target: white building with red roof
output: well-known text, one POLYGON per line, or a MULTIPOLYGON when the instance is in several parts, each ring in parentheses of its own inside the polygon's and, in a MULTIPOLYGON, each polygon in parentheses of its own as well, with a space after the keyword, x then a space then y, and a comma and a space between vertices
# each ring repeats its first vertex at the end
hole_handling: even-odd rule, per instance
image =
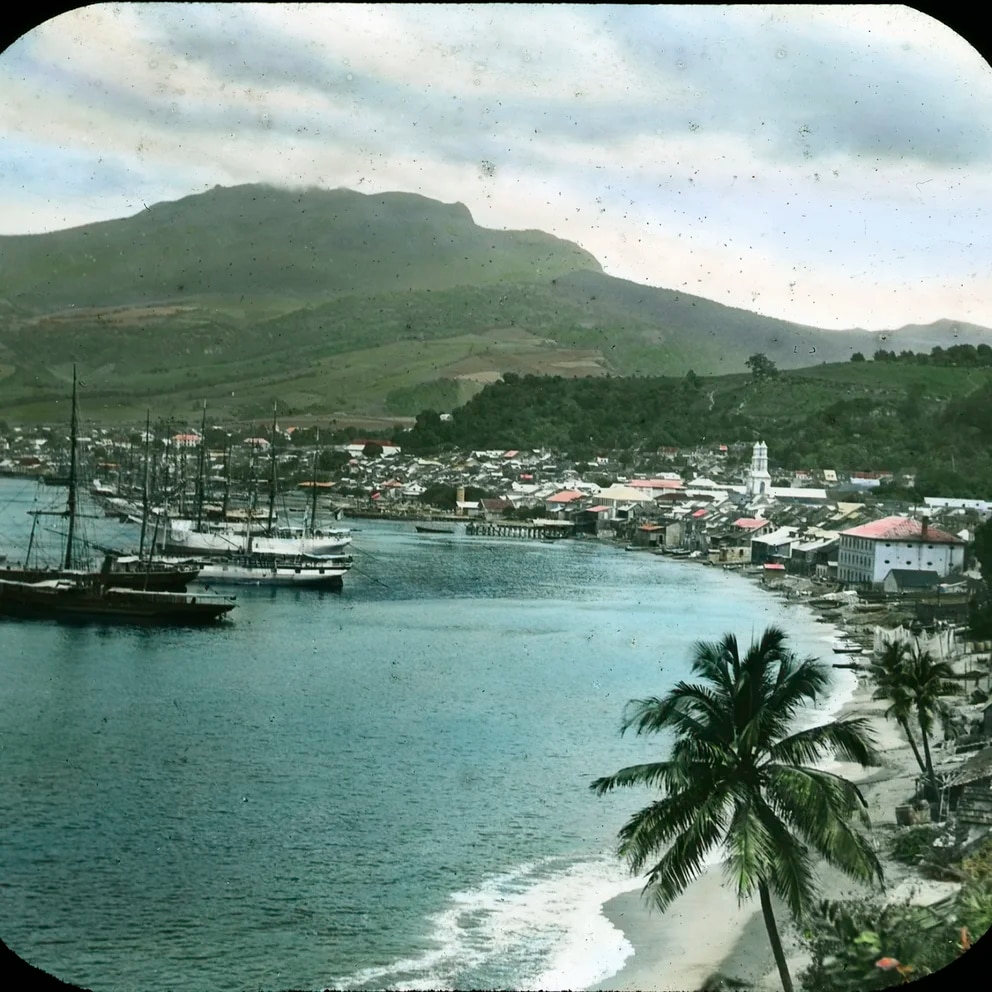
POLYGON ((845 583, 880 585, 892 569, 936 572, 943 578, 953 571, 964 569, 965 543, 960 537, 930 526, 928 518, 917 519, 899 516, 891 516, 841 532, 838 550, 838 580, 845 583))

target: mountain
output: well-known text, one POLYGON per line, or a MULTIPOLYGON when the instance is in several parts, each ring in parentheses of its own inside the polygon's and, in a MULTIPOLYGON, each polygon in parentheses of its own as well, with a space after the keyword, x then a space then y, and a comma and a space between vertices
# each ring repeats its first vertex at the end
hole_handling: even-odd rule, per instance
POLYGON ((564 376, 741 372, 749 355, 762 351, 784 369, 847 360, 855 350, 870 356, 877 348, 926 350, 965 334, 972 343, 992 340, 992 331, 949 321, 886 332, 830 331, 761 316, 690 295, 606 276, 597 260, 581 247, 539 231, 496 231, 477 226, 467 208, 403 192, 367 195, 348 190, 287 190, 259 184, 220 188, 149 207, 134 216, 46 234, 0 237, 0 415, 50 420, 56 403, 64 399, 73 361, 79 364, 91 404, 102 417, 140 419, 149 405, 160 415, 184 417, 206 399, 217 416, 254 417, 279 400, 281 408, 323 415, 337 411, 411 416, 427 405, 458 405, 506 371, 564 376))
POLYGON ((266 297, 326 298, 339 293, 373 293, 540 279, 581 268, 601 270, 596 258, 577 246, 538 231, 495 231, 477 227, 464 204, 446 204, 406 192, 365 195, 345 189, 290 191, 260 184, 215 189, 176 201, 156 204, 131 217, 40 235, 0 237, 0 298, 34 311, 73 306, 98 307, 266 297))

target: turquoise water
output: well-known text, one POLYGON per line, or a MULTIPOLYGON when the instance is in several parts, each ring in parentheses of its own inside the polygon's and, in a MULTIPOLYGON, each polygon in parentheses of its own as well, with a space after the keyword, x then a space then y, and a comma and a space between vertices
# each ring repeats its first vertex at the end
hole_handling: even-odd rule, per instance
MULTIPOLYGON (((605 898, 636 885, 611 855, 616 832, 645 793, 592 797, 591 779, 660 752, 659 743, 618 736, 621 709, 630 697, 661 693, 685 673, 691 642, 734 630, 744 639, 773 621, 787 626, 799 650, 829 658, 830 629, 732 574, 588 542, 533 542, 416 534, 412 525, 362 522, 355 536, 356 565, 340 594, 286 589, 241 592, 230 623, 207 630, 150 630, 0 621, 0 762, 0 935, 22 958, 92 990, 202 990, 418 987, 584 987, 616 972, 631 949, 598 911, 605 898)), ((9 533, 21 539, 31 488, 0 479, 0 552, 9 533)), ((135 529, 107 523, 126 545, 135 529)))

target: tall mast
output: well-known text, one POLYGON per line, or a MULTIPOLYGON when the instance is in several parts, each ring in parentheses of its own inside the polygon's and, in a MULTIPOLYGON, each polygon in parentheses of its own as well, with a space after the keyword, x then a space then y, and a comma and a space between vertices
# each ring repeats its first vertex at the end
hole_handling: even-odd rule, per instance
POLYGON ((255 503, 256 490, 255 483, 254 467, 255 463, 255 446, 252 444, 249 459, 250 486, 248 502, 248 509, 246 519, 246 543, 245 552, 249 557, 252 553, 252 525, 255 503))
POLYGON ((229 438, 225 448, 225 484, 223 498, 221 519, 226 522, 229 506, 231 458, 232 456, 232 448, 229 438))
POLYGON ((268 532, 271 536, 274 520, 275 501, 277 483, 276 476, 276 452, 275 448, 276 432, 276 403, 274 400, 273 407, 273 418, 270 447, 271 451, 271 474, 267 526, 268 532))
POLYGON ((139 545, 139 558, 143 557, 144 553, 149 507, 149 449, 150 427, 150 409, 146 413, 146 426, 144 442, 144 462, 142 522, 139 545))
MULTIPOLYGON (((152 450, 151 467, 150 493, 157 493, 157 484, 159 457, 157 446, 152 450)), ((162 513, 156 513, 151 545, 151 551, 154 552, 158 542, 158 532, 163 513, 167 515, 168 511, 167 501, 163 501, 162 513)))
POLYGON ((73 546, 76 510, 76 492, 77 482, 76 478, 77 464, 76 453, 78 430, 76 368, 73 364, 73 376, 70 430, 70 459, 69 482, 67 509, 68 523, 64 567, 67 571, 72 568, 73 558, 73 546))
POLYGON ((196 503, 196 530, 200 531, 202 524, 204 493, 205 451, 206 401, 204 401, 200 435, 197 482, 196 503))
POLYGON ((313 460, 313 466, 311 486, 311 501, 310 510, 309 531, 311 536, 315 533, 316 529, 317 493, 317 471, 319 447, 319 428, 317 428, 316 439, 313 460))

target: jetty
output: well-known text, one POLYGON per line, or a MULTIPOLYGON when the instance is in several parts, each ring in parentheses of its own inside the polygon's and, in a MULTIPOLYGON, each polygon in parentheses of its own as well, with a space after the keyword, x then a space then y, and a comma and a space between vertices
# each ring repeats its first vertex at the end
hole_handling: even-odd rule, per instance
POLYGON ((497 520, 492 521, 472 520, 466 524, 466 534, 472 536, 505 537, 547 540, 555 540, 572 537, 575 533, 575 524, 570 521, 539 520, 519 521, 497 520))

